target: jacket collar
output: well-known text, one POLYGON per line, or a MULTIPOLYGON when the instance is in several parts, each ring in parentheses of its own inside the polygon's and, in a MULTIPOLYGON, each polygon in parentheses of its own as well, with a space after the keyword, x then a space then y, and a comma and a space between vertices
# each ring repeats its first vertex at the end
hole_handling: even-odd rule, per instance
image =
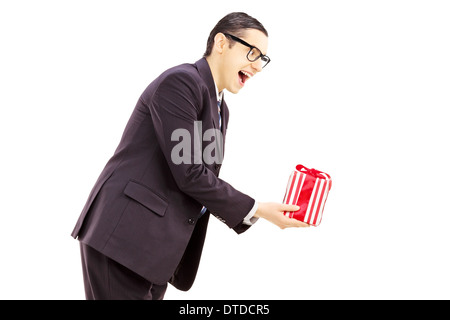
POLYGON ((216 88, 210 67, 206 59, 207 58, 202 58, 195 63, 200 75, 205 82, 207 84, 211 100, 213 97, 216 101, 217 99, 216 88))
MULTIPOLYGON (((217 89, 212 75, 211 70, 206 58, 202 58, 195 63, 197 69, 201 77, 205 82, 207 84, 210 98, 212 106, 216 107, 218 99, 217 98, 217 89)), ((227 105, 222 95, 222 102, 221 106, 223 118, 222 116, 222 131, 224 139, 225 137, 229 115, 229 111, 227 105)), ((219 128, 219 121, 217 112, 212 112, 213 116, 213 121, 216 128, 219 128)))

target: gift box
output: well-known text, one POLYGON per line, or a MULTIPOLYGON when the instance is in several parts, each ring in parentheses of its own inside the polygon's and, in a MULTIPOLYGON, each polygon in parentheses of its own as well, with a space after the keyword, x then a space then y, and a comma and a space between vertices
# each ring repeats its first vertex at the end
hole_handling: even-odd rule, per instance
POLYGON ((297 165, 295 170, 290 175, 284 198, 283 203, 296 205, 300 207, 299 211, 291 212, 284 212, 285 216, 299 220, 314 226, 318 226, 321 222, 324 208, 332 183, 331 177, 328 174, 315 169, 310 169, 302 165, 297 165))

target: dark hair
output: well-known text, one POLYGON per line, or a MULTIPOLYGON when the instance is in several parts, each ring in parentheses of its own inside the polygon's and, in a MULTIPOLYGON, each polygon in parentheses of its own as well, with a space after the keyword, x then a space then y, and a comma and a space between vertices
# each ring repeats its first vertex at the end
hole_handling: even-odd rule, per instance
POLYGON ((220 20, 213 29, 210 34, 207 41, 207 47, 205 52, 203 56, 206 57, 211 54, 214 43, 214 39, 217 33, 228 33, 239 37, 243 35, 246 29, 256 29, 262 32, 268 37, 268 32, 260 22, 254 18, 245 13, 241 12, 234 12, 227 15, 220 20))

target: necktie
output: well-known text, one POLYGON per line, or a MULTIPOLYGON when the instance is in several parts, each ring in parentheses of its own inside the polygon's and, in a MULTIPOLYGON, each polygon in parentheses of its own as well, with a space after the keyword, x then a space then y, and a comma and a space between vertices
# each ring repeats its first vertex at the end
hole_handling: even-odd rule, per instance
MULTIPOLYGON (((221 103, 221 99, 219 99, 217 104, 218 108, 219 124, 219 129, 221 130, 222 125, 221 114, 221 107, 220 109, 221 103)), ((204 206, 203 206, 200 212, 200 218, 206 211, 208 209, 204 206)))
POLYGON ((220 109, 221 104, 221 100, 219 98, 218 103, 218 107, 219 123, 219 129, 221 130, 222 125, 221 114, 221 107, 220 109))

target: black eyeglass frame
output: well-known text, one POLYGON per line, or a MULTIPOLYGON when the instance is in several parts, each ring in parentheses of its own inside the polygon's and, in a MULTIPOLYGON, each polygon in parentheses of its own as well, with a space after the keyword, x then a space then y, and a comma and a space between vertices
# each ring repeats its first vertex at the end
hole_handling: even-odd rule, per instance
POLYGON ((233 40, 242 44, 250 48, 249 52, 247 54, 247 59, 251 62, 256 62, 260 57, 264 64, 265 63, 262 68, 264 68, 271 61, 269 57, 263 54, 262 55, 262 51, 258 48, 235 36, 227 33, 224 33, 225 36, 229 37, 233 40), (250 52, 254 49, 256 49, 261 53, 257 58, 253 60, 252 61, 249 57, 250 52), (267 63, 265 60, 263 59, 267 59, 267 63))

